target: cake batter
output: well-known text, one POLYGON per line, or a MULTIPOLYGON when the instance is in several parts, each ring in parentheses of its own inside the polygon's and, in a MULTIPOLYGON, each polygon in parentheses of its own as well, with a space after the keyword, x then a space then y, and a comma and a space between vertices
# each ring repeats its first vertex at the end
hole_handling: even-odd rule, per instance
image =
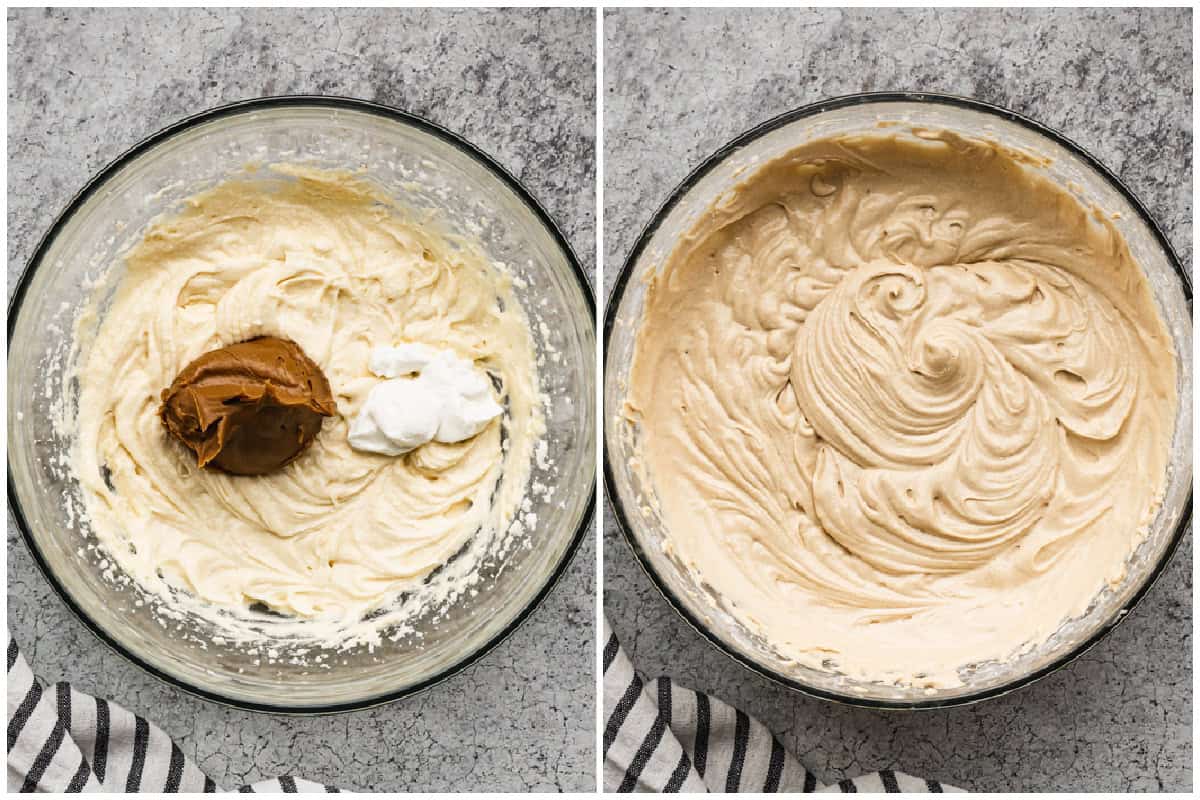
POLYGON ((519 511, 534 449, 544 430, 532 335, 507 273, 484 257, 477 246, 444 233, 434 223, 415 221, 369 183, 353 175, 280 165, 267 172, 237 177, 190 199, 181 212, 156 222, 127 255, 115 298, 81 358, 78 433, 73 459, 93 533, 125 573, 169 605, 181 605, 235 635, 252 630, 238 623, 253 606, 302 624, 289 633, 328 642, 372 639, 381 624, 362 622, 364 615, 417 586, 431 600, 451 598, 519 511), (297 366, 283 379, 306 411, 301 443, 266 467, 251 465, 239 476, 219 461, 202 468, 207 446, 196 442, 193 453, 168 433, 158 413, 181 369, 203 354, 249 341, 252 348, 276 340, 295 344, 302 354, 272 354, 271 359, 311 359, 321 375, 297 366), (505 414, 463 442, 430 442, 401 457, 362 452, 348 444, 348 426, 379 379, 368 367, 374 348, 419 344, 453 353, 488 373, 505 414), (455 566, 430 583, 424 580, 456 554, 455 566))
POLYGON ((938 130, 848 136, 809 143, 763 166, 707 212, 673 251, 648 288, 625 410, 639 434, 639 456, 656 492, 670 550, 785 658, 869 681, 934 687, 959 685, 961 666, 1011 657, 1046 640, 1064 621, 1082 613, 1105 585, 1118 582, 1161 502, 1177 400, 1175 355, 1145 277, 1110 222, 1038 173, 1031 157, 938 130))

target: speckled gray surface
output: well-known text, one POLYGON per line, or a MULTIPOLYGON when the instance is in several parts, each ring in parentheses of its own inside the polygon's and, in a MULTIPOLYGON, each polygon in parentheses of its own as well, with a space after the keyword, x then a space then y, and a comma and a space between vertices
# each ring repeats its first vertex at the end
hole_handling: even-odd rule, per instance
MULTIPOLYGON (((1113 168, 1151 209, 1190 270, 1192 254, 1192 16, 1190 11, 847 11, 830 9, 711 12, 609 10, 605 18, 605 280, 610 285, 639 231, 678 182, 700 161, 740 132, 785 110, 836 95, 872 90, 927 90, 973 96, 1020 111, 1068 135, 1113 168)), ((1190 791, 1192 784, 1192 544, 1190 534, 1158 584, 1116 633, 1071 666, 1016 694, 967 708, 917 713, 888 713, 842 707, 789 692, 736 665, 707 643, 671 611, 635 562, 607 513, 605 539, 605 609, 639 669, 650 675, 664 674, 733 702, 766 722, 823 782, 882 768, 896 768, 974 790, 1190 791)))
MULTIPOLYGON (((523 180, 561 226, 590 274, 594 274, 594 13, 587 10, 511 12, 467 11, 293 11, 265 10, 163 11, 18 10, 8 13, 9 289, 51 218, 98 168, 146 135, 184 116, 224 102, 268 94, 321 93, 357 96, 415 112, 466 136, 523 180)), ((236 785, 286 773, 359 790, 590 790, 594 788, 594 537, 589 536, 560 584, 520 630, 474 666, 429 692, 373 710, 326 718, 298 719, 244 713, 203 702, 158 682, 107 649, 77 622, 48 587, 16 535, 10 518, 8 529, 8 622, 38 675, 49 681, 68 679, 85 691, 108 697, 155 721, 221 785, 236 785)))

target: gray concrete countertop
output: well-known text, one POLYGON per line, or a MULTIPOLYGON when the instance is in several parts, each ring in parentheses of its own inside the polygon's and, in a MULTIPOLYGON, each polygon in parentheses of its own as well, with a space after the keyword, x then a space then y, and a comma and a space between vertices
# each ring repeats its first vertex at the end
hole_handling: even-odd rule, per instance
MULTIPOLYGON (((739 133, 781 112, 831 96, 863 91, 926 90, 972 96, 1016 110, 1063 132, 1115 171, 1151 209, 1190 271, 1192 254, 1192 13, 1188 10, 1134 11, 924 11, 831 9, 735 11, 607 10, 605 17, 605 279, 609 287, 639 232, 677 183, 706 157, 739 133)), ((916 713, 881 712, 844 707, 792 693, 741 667, 712 647, 676 615, 645 577, 607 512, 604 544, 606 612, 638 668, 648 676, 664 674, 725 699, 761 719, 824 782, 890 767, 975 790, 1190 791, 1192 784, 1192 542, 1189 534, 1159 582, 1122 627, 1074 664, 1015 694, 964 708, 916 713)))
MULTIPOLYGON (((422 115, 465 136, 514 173, 548 209, 594 277, 594 13, 589 10, 526 11, 258 10, 118 11, 25 9, 8 12, 9 290, 52 217, 97 169, 148 134, 183 117, 237 99, 288 93, 340 94, 373 100, 422 115)), ((326 718, 288 718, 247 713, 204 702, 157 681, 103 646, 65 608, 39 573, 9 519, 8 532, 8 623, 38 675, 48 681, 68 679, 84 691, 110 698, 157 723, 220 785, 228 787, 286 774, 359 790, 592 790, 594 786, 594 537, 588 536, 562 581, 521 629, 474 666, 428 692, 380 708, 326 718)))

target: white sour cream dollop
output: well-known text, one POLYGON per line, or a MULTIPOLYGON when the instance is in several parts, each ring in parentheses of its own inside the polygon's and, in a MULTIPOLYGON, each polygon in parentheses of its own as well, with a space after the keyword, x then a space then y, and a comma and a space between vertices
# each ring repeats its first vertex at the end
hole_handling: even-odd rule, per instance
POLYGON ((431 441, 454 443, 474 437, 504 410, 494 399, 487 373, 450 350, 440 350, 421 344, 402 344, 396 347, 379 347, 372 352, 369 367, 372 373, 387 379, 374 387, 350 427, 349 442, 354 449, 391 456, 401 455, 431 441))

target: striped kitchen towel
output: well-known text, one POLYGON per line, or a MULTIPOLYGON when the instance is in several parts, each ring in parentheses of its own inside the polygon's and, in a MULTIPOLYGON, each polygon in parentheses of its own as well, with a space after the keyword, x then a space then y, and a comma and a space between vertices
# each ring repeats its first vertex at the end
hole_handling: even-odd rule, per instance
POLYGON ((603 686, 606 724, 603 737, 605 791, 623 792, 962 792, 954 787, 886 770, 820 787, 815 776, 796 760, 760 722, 706 694, 680 687, 664 676, 647 684, 637 673, 604 619, 603 686))
MULTIPOLYGON (((222 792, 159 728, 114 703, 76 691, 65 681, 45 688, 33 674, 10 633, 7 652, 8 714, 8 792, 222 792)), ((335 788, 295 778, 283 777, 237 788, 241 792, 337 792, 335 788)))

